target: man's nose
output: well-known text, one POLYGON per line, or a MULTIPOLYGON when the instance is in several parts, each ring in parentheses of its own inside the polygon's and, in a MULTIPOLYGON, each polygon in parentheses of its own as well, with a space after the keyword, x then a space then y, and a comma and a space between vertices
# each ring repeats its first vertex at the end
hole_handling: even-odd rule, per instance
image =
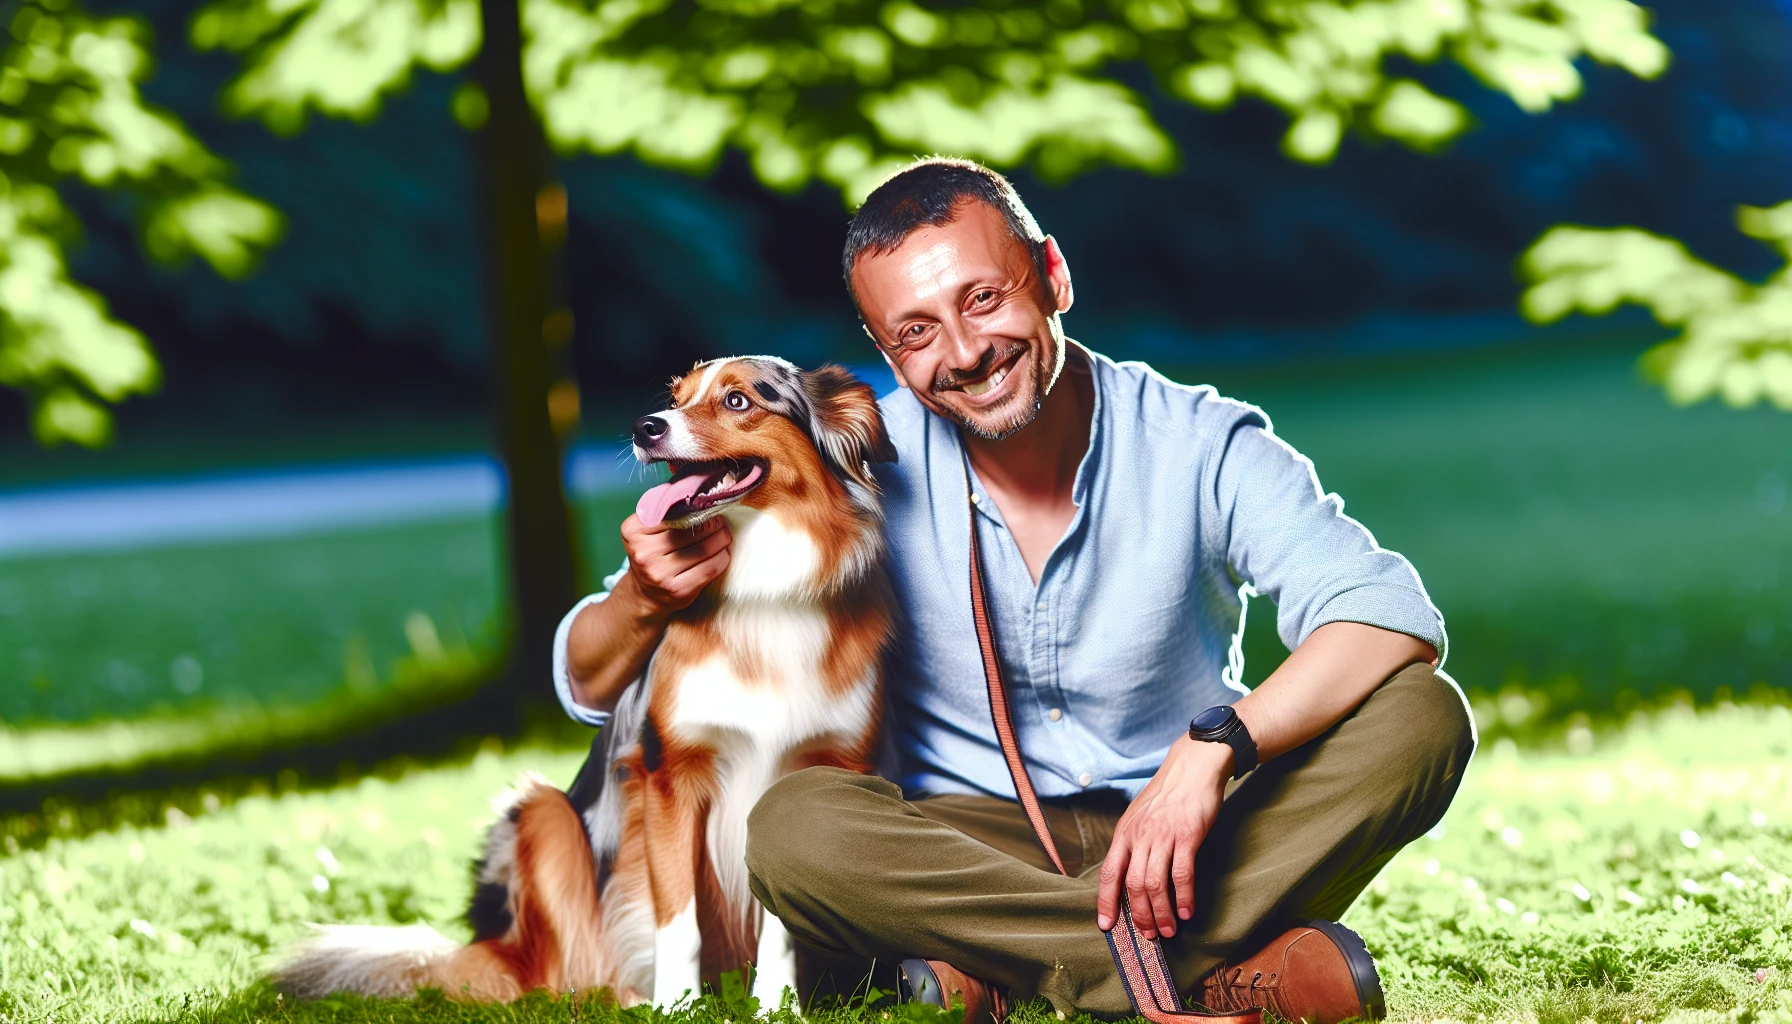
POLYGON ((973 331, 967 329, 963 323, 953 319, 942 323, 943 358, 949 368, 960 373, 972 372, 980 366, 988 353, 990 346, 973 331))
POLYGON ((640 417, 633 425, 633 438, 635 443, 644 447, 649 446, 667 433, 669 428, 668 422, 662 417, 654 415, 640 417))

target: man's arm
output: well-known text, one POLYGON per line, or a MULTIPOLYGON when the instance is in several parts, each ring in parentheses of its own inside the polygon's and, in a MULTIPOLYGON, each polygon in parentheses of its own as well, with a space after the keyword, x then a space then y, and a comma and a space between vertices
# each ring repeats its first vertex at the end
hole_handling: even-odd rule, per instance
POLYGON ((612 709, 626 687, 640 675, 662 637, 671 614, 690 605, 702 590, 727 568, 731 535, 719 516, 688 530, 644 526, 633 514, 622 524, 621 533, 629 561, 628 569, 606 598, 583 606, 567 630, 566 651, 567 681, 576 704, 604 712, 612 709))
MULTIPOLYGON (((1344 514, 1342 500, 1323 491, 1311 463, 1273 435, 1260 411, 1230 403, 1215 407, 1234 416, 1212 456, 1201 487, 1211 487, 1219 529, 1203 541, 1224 548, 1230 569, 1276 603, 1278 631, 1292 653, 1267 681, 1234 705, 1265 761, 1312 740, 1354 710, 1381 683, 1409 664, 1438 661, 1446 642, 1441 620, 1409 562, 1379 546, 1363 526, 1344 514)), ((1135 922, 1146 935, 1174 934, 1177 920, 1191 917, 1195 853, 1217 814, 1233 766, 1230 747, 1182 738, 1172 745, 1165 762, 1123 816, 1102 869, 1098 924, 1112 926, 1122 886, 1128 892, 1135 922)))
MULTIPOLYGON (((1104 931, 1114 924, 1122 888, 1129 893, 1135 922, 1147 937, 1175 935, 1176 922, 1192 916, 1195 854, 1220 809, 1226 783, 1234 774, 1233 751, 1226 744, 1195 741, 1184 735, 1173 744, 1163 765, 1121 818, 1101 872, 1097 922, 1104 931)), ((1287 752, 1317 737, 1352 711, 1385 680, 1409 664, 1434 662, 1438 653, 1429 643, 1405 634, 1352 622, 1334 622, 1317 628, 1264 683, 1233 706, 1257 745, 1261 762, 1287 752)))

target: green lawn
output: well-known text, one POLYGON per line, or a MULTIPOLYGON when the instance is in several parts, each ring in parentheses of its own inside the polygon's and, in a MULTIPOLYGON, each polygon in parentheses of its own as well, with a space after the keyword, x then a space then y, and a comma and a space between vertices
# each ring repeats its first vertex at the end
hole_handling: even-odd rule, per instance
MULTIPOLYGON (((1396 858, 1348 915, 1381 961, 1394 1020, 1478 1019, 1613 1024, 1682 1020, 1729 1024, 1792 1020, 1792 716, 1782 705, 1657 713, 1618 731, 1570 737, 1573 750, 1522 750, 1504 740, 1482 750, 1444 824, 1396 858)), ((466 935, 457 918, 468 890, 468 861, 488 817, 486 798, 526 768, 566 782, 580 759, 575 752, 529 749, 486 753, 463 765, 369 779, 338 790, 255 795, 164 814, 166 823, 50 840, 0 856, 0 1021, 309 1021, 586 1020, 616 1016, 597 1002, 539 998, 520 1008, 465 1010, 430 1001, 382 1003, 336 1000, 296 1007, 256 982, 275 950, 302 933, 305 922, 430 922, 451 935, 466 935)), ((712 1006, 685 1019, 719 1021, 726 1008, 712 1006)))
MULTIPOLYGON (((288 707, 312 703, 344 688, 369 688, 391 679, 395 661, 435 642, 449 650, 493 651, 500 539, 496 522, 484 516, 291 538, 0 560, 0 723, 24 725, 138 717, 151 712, 252 704, 288 707)), ((594 563, 614 568, 623 558, 614 527, 634 504, 632 495, 585 503, 579 511, 593 526, 594 563)))

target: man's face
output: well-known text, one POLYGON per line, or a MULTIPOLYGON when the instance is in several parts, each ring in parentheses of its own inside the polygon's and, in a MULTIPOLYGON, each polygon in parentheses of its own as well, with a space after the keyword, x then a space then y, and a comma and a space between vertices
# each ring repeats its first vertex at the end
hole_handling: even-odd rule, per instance
POLYGON ((1048 281, 1042 285, 1026 246, 1011 234, 1001 214, 982 202, 964 201, 949 223, 919 228, 890 253, 860 255, 853 268, 852 282, 866 325, 900 380, 931 410, 985 439, 1004 439, 1031 423, 1063 364, 1064 339, 1055 314, 1070 307, 1069 273, 1053 242, 1048 241, 1048 281))

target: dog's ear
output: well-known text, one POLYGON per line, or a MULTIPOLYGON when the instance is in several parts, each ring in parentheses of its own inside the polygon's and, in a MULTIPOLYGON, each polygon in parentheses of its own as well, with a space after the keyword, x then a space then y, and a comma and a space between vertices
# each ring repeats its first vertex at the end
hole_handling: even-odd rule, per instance
POLYGON ((810 432, 825 457, 848 478, 875 490, 876 485, 870 474, 868 462, 897 462, 897 453, 886 431, 873 389, 841 366, 828 364, 799 375, 811 409, 810 432))

